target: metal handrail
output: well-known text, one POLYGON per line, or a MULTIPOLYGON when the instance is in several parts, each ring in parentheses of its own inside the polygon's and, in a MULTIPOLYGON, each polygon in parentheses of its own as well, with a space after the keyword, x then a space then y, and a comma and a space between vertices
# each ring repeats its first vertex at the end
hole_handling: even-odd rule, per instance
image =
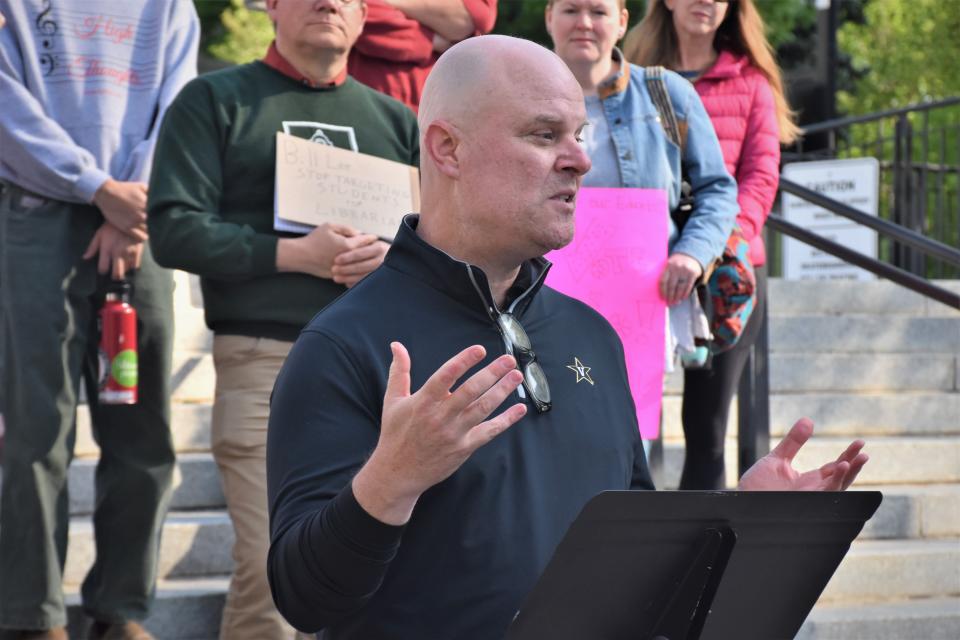
POLYGON ((867 214, 781 176, 780 187, 782 191, 792 194, 841 216, 885 234, 904 244, 908 245, 956 266, 960 266, 960 251, 950 246, 927 237, 889 221, 867 214))
POLYGON ((868 122, 918 111, 924 111, 936 108, 960 104, 960 96, 936 101, 923 102, 899 108, 876 112, 861 116, 854 116, 829 120, 802 127, 801 132, 805 135, 837 129, 849 125, 868 122))
POLYGON ((771 214, 767 219, 767 225, 773 229, 833 255, 845 261, 910 289, 916 292, 954 308, 960 309, 960 293, 956 293, 932 284, 924 278, 853 250, 845 246, 825 238, 804 228, 787 221, 780 216, 771 214))

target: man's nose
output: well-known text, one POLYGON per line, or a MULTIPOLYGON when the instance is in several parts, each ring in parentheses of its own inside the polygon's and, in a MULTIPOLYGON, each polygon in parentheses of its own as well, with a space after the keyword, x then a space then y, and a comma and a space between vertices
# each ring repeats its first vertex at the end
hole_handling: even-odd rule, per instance
POLYGON ((559 158, 559 169, 572 172, 579 176, 585 175, 590 170, 592 163, 582 143, 574 141, 569 146, 565 153, 559 158))

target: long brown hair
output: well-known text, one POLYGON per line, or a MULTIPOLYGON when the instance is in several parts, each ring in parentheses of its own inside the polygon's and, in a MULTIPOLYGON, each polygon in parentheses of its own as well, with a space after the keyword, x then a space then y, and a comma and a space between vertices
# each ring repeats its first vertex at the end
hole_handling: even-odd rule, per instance
MULTIPOLYGON (((726 51, 747 56, 750 61, 768 80, 773 93, 780 140, 784 144, 790 144, 799 136, 800 130, 795 121, 795 112, 791 110, 785 96, 780 69, 775 60, 774 50, 766 38, 764 23, 752 0, 738 0, 731 3, 724 19, 715 34, 714 47, 719 51, 726 51)), ((671 12, 662 0, 649 0, 644 18, 627 33, 623 48, 626 59, 641 66, 660 65, 676 70, 679 65, 679 46, 671 12)))

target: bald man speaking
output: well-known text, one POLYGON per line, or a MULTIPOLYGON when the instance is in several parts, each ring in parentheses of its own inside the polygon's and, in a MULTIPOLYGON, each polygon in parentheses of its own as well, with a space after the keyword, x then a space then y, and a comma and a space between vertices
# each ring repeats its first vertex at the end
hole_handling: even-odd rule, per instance
MULTIPOLYGON (((576 514, 591 496, 606 489, 652 489, 628 387, 621 344, 609 324, 589 307, 542 285, 550 264, 541 256, 572 240, 577 189, 591 164, 578 139, 587 119, 580 87, 561 59, 535 43, 501 36, 486 36, 459 43, 442 56, 426 83, 419 116, 421 134, 422 212, 406 217, 382 266, 319 314, 302 332, 279 376, 272 400, 267 456, 272 538, 268 570, 277 607, 293 625, 327 640, 491 640, 501 637, 576 514)), ((837 460, 804 475, 794 472, 789 461, 813 430, 808 421, 800 421, 778 447, 743 477, 742 489, 846 488, 867 459, 856 441, 837 460)))

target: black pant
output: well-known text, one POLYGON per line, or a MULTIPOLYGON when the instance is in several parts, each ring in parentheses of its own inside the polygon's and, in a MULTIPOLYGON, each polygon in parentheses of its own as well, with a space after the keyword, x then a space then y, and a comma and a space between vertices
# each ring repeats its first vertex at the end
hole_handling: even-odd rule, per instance
POLYGON ((66 611, 61 586, 67 549, 69 517, 67 470, 73 455, 76 407, 81 379, 85 382, 94 436, 101 450, 96 470, 94 525, 96 557, 81 589, 84 609, 90 616, 108 622, 145 619, 154 594, 160 534, 170 495, 175 458, 170 426, 170 376, 173 340, 172 272, 158 267, 145 246, 142 266, 132 277, 132 301, 138 315, 138 404, 108 405, 97 402, 98 337, 96 321, 108 281, 96 272, 96 261, 80 258, 103 219, 95 207, 46 199, 0 182, 0 392, 7 429, 0 512, 0 628, 46 629, 67 624, 66 611))
POLYGON ((683 490, 713 490, 725 488, 724 444, 730 405, 751 349, 759 334, 767 295, 765 266, 755 267, 757 287, 757 299, 755 308, 739 340, 733 348, 713 357, 710 369, 685 369, 684 374, 684 385, 682 411, 682 421, 686 444, 685 460, 679 488, 683 490))

